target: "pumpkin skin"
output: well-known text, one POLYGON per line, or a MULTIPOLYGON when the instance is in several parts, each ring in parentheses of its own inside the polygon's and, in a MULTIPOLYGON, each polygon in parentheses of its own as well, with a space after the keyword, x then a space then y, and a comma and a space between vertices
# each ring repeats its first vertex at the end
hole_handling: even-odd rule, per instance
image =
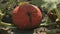
POLYGON ((31 29, 37 27, 39 24, 40 26, 40 23, 42 19, 42 15, 41 11, 37 6, 30 4, 23 4, 25 5, 17 6, 13 11, 12 18, 13 22, 18 28, 23 29, 31 29))

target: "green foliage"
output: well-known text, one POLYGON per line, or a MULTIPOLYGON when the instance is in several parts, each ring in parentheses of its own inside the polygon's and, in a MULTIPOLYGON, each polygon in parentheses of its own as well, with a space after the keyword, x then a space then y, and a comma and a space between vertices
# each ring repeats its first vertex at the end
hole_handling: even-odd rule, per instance
POLYGON ((31 3, 39 7, 43 4, 44 4, 43 0, 32 0, 31 3))
POLYGON ((58 15, 59 22, 60 20, 60 11, 58 11, 57 7, 55 10, 56 12, 57 17, 58 15))
POLYGON ((48 11, 53 9, 57 7, 56 5, 60 3, 60 0, 44 0, 45 3, 42 4, 41 7, 45 7, 48 11))
POLYGON ((7 8, 16 0, 9 0, 9 1, 3 4, 1 2, 0 7, 0 11, 1 9, 4 13, 6 11, 6 7, 7 8))

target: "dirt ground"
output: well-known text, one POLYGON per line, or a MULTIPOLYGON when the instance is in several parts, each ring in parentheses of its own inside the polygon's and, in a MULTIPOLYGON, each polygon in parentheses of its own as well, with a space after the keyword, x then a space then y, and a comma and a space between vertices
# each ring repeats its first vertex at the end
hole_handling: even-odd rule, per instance
POLYGON ((45 27, 40 27, 35 29, 29 30, 25 30, 13 29, 11 30, 10 28, 7 32, 7 30, 0 30, 0 34, 60 34, 60 29, 55 28, 54 30, 52 26, 52 28, 48 27, 51 29, 49 29, 45 27))

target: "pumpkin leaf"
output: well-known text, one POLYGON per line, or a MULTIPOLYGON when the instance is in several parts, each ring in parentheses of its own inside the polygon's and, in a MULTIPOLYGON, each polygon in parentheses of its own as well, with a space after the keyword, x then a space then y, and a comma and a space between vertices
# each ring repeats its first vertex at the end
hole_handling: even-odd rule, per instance
POLYGON ((55 10, 56 12, 57 17, 58 15, 59 22, 60 20, 60 11, 58 11, 57 7, 55 10))
POLYGON ((32 0, 31 3, 39 7, 42 5, 40 4, 44 4, 43 0, 32 0))
POLYGON ((41 7, 45 7, 48 11, 53 9, 57 7, 56 5, 60 3, 60 0, 43 0, 45 3, 41 5, 41 7))

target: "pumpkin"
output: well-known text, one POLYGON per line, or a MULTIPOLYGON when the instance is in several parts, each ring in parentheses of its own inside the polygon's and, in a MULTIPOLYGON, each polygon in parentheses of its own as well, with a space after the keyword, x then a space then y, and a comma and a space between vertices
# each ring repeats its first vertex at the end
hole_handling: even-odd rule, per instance
POLYGON ((13 10, 12 18, 13 22, 18 28, 23 29, 31 29, 37 27, 39 25, 40 25, 42 19, 42 15, 41 11, 37 6, 30 4, 26 4, 18 6, 13 10))

